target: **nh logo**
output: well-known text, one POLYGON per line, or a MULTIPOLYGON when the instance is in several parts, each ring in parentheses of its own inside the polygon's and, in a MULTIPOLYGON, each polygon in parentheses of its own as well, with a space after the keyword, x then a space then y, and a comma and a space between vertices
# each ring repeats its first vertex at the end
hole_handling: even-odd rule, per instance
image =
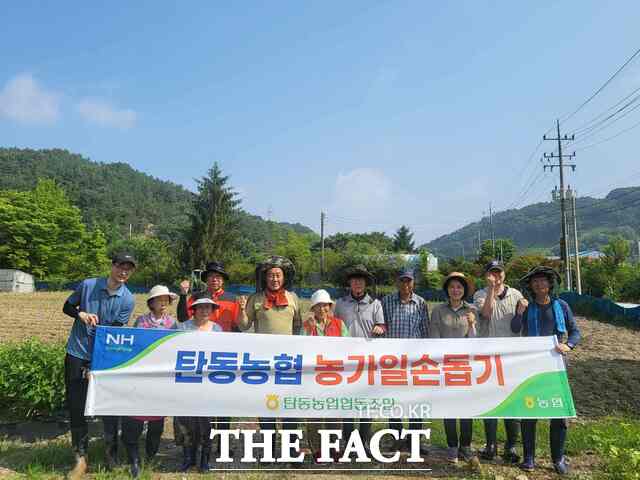
POLYGON ((134 340, 134 334, 129 335, 123 334, 115 334, 107 333, 106 339, 106 343, 108 344, 123 345, 127 344, 133 346, 134 340))

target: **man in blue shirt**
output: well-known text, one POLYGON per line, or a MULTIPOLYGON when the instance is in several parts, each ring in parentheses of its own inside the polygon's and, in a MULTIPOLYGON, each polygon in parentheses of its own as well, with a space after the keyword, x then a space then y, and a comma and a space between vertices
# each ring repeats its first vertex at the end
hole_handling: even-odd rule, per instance
MULTIPOLYGON (((94 278, 83 280, 65 302, 62 312, 75 319, 67 342, 65 362, 65 382, 67 403, 70 413, 72 444, 76 458, 76 463, 69 475, 70 480, 81 478, 87 470, 88 428, 84 414, 88 383, 85 373, 89 370, 96 325, 121 326, 127 324, 134 308, 134 298, 125 284, 136 267, 136 259, 130 253, 120 253, 113 256, 110 275, 106 278, 94 278)), ((118 423, 119 417, 103 417, 106 452, 105 457, 108 468, 114 466, 117 455, 118 423)))

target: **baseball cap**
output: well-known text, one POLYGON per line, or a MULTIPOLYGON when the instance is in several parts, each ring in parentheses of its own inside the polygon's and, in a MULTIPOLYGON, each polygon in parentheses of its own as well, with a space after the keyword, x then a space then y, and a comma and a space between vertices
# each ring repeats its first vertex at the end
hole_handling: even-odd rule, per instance
POLYGON ((486 273, 492 270, 497 270, 505 272, 504 263, 498 260, 493 260, 486 264, 484 271, 486 273))
POLYGON ((412 280, 416 279, 415 278, 413 270, 409 269, 405 269, 400 271, 397 278, 400 279, 404 278, 408 278, 412 280))
POLYGON ((115 264, 129 263, 133 265, 135 267, 137 267, 137 262, 135 258, 131 253, 127 252, 120 252, 115 254, 112 258, 112 263, 115 264))

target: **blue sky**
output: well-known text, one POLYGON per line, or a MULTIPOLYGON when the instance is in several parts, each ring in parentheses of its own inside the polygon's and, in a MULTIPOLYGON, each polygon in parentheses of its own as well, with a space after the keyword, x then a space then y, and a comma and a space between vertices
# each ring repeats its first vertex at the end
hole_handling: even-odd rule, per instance
MULTIPOLYGON (((0 146, 39 148, 64 148, 101 162, 123 161, 144 172, 194 188, 194 183, 216 160, 241 194, 247 211, 281 221, 300 222, 318 230, 321 209, 328 212, 328 232, 382 230, 392 232, 403 223, 411 227, 420 243, 481 218, 491 202, 496 210, 548 199, 558 174, 541 175, 539 156, 555 147, 548 142, 534 150, 555 119, 572 111, 599 87, 640 45, 637 33, 640 1, 440 2, 430 1, 114 2, 17 2, 3 3, 0 44, 0 146)), ((576 173, 567 175, 580 194, 604 195, 613 186, 640 185, 640 168, 635 154, 640 127, 601 145, 578 151, 576 173)), ((640 63, 637 58, 591 103, 563 124, 569 134, 640 86, 640 63)), ((576 149, 616 134, 640 121, 638 109, 608 128, 576 145, 576 149)))

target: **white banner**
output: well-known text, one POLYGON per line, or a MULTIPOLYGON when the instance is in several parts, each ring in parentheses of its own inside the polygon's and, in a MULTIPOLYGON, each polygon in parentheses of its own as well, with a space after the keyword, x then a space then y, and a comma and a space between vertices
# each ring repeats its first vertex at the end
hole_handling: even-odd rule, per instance
POLYGON ((86 415, 246 417, 361 418, 551 418, 576 416, 562 356, 554 350, 556 337, 453 339, 373 339, 271 335, 240 333, 214 333, 107 327, 97 327, 86 408, 86 415))

